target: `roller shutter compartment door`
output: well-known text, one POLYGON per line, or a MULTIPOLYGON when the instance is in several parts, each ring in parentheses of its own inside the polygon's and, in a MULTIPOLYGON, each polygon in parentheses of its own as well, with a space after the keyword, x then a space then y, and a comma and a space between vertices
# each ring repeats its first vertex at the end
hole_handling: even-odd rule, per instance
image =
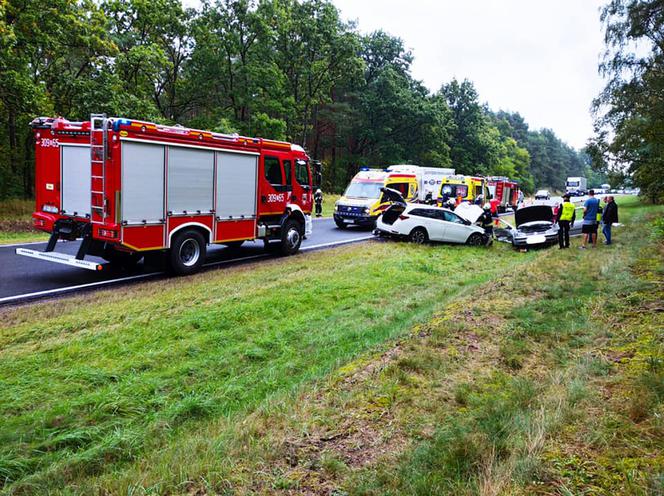
POLYGON ((81 146, 61 145, 61 152, 62 184, 62 210, 68 215, 75 215, 80 217, 84 217, 90 214, 91 198, 91 171, 90 150, 89 146, 81 146))
POLYGON ((210 213, 213 208, 214 174, 214 152, 173 146, 168 146, 168 185, 167 210, 173 214, 192 213, 210 213))
POLYGON ((217 218, 222 219, 252 218, 256 215, 257 172, 258 156, 254 155, 223 152, 217 152, 217 186, 216 190, 217 218))
POLYGON ((128 224, 144 223, 159 223, 164 221, 164 146, 140 143, 123 142, 122 147, 122 191, 121 195, 122 215, 122 220, 128 224))

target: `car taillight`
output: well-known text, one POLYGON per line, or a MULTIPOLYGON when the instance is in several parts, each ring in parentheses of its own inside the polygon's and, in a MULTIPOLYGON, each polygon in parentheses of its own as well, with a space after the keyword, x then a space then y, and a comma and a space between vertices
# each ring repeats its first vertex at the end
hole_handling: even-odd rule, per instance
POLYGON ((400 221, 401 220, 405 220, 409 219, 409 216, 405 215, 403 215, 403 214, 399 216, 400 221))
POLYGON ((117 236, 117 231, 102 229, 99 230, 99 234, 101 237, 112 238, 116 238, 117 236))

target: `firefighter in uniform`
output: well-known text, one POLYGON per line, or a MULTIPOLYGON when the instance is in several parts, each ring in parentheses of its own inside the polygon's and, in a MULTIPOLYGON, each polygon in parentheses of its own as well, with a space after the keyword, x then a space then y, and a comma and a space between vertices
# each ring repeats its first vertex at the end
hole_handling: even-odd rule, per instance
POLYGON ((322 215, 322 208, 323 196, 322 192, 319 187, 315 192, 314 194, 315 210, 316 217, 321 217, 322 215))
POLYGON ((559 235, 559 249, 569 248, 570 244, 569 237, 569 231, 575 220, 575 206, 571 203, 569 194, 563 197, 564 201, 560 207, 558 213, 559 235))
POLYGON ((484 204, 483 213, 478 219, 480 226, 482 227, 489 238, 493 238, 493 217, 491 211, 491 206, 488 202, 484 204))

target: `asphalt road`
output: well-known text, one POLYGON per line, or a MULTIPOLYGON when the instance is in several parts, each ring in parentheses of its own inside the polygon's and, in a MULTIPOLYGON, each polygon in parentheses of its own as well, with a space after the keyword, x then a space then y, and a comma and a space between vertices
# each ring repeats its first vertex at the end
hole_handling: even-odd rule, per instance
MULTIPOLYGON (((0 304, 14 304, 35 299, 55 296, 60 294, 93 289, 110 285, 161 277, 165 277, 165 273, 139 264, 132 273, 108 271, 97 272, 16 255, 14 250, 20 246, 36 250, 42 250, 46 247, 45 243, 0 246, 0 304)), ((373 238, 370 231, 351 227, 345 230, 338 229, 331 218, 314 219, 312 235, 302 243, 301 251, 323 249, 342 244, 373 238)), ((209 245, 205 267, 212 268, 267 258, 276 256, 265 252, 262 241, 246 242, 239 249, 230 249, 221 245, 209 245)), ((81 241, 57 243, 56 251, 64 253, 75 254, 81 241)), ((105 263, 104 260, 92 256, 85 259, 105 263)))

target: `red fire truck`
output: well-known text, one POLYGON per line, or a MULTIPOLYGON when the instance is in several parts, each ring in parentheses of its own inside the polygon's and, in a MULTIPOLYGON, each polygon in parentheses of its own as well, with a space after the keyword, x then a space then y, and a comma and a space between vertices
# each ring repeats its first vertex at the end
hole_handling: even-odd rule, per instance
POLYGON ((493 210, 495 209, 498 212, 505 212, 508 206, 515 210, 517 209, 519 194, 519 187, 517 182, 511 180, 506 177, 495 177, 487 177, 487 185, 491 198, 490 202, 493 210))
POLYGON ((99 271, 103 266, 85 259, 86 255, 99 256, 112 263, 126 266, 134 264, 145 255, 164 254, 172 271, 178 274, 193 273, 202 266, 209 242, 237 246, 248 240, 261 239, 287 256, 297 252, 303 239, 310 234, 313 189, 312 165, 303 148, 294 144, 258 138, 250 138, 100 115, 93 115, 88 122, 73 122, 60 118, 37 118, 31 124, 35 134, 36 186, 36 210, 32 217, 35 228, 52 234, 45 252, 19 248, 17 254, 99 271), (73 240, 83 238, 76 256, 54 252, 57 239, 73 240))

